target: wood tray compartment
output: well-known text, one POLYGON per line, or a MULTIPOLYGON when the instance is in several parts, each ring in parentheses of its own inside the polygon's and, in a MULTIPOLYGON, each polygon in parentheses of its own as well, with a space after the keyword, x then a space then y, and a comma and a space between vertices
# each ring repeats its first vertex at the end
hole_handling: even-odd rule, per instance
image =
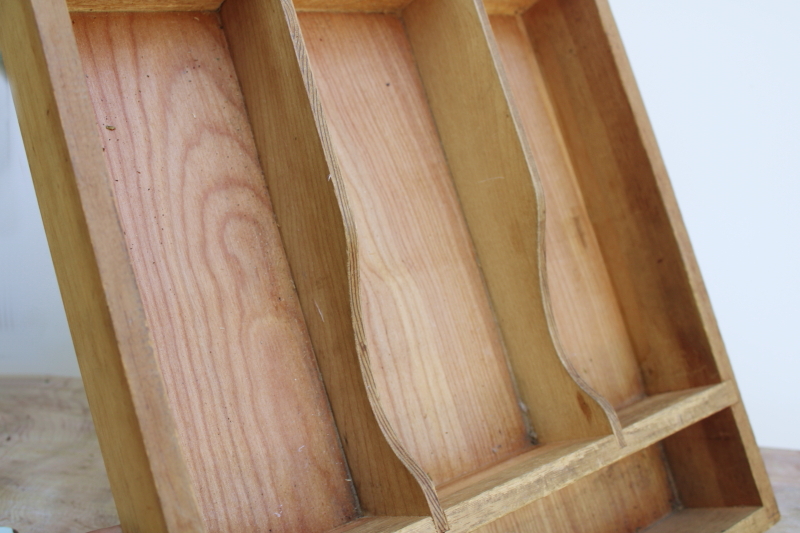
POLYGON ((0 8, 0 36, 53 257, 119 514, 126 531, 572 531, 689 531, 762 531, 778 518, 774 500, 661 162, 605 0, 548 0, 518 4, 469 0, 228 0, 224 1, 8 0, 0 8))
POLYGON ((502 4, 489 4, 490 19, 513 96, 542 180, 548 207, 547 228, 548 274, 557 328, 577 371, 616 406, 626 405, 646 395, 719 383, 722 378, 695 294, 689 266, 681 253, 679 231, 672 222, 678 217, 669 197, 668 183, 659 180, 662 170, 642 127, 642 112, 618 50, 613 49, 608 34, 615 31, 606 2, 542 0, 518 14, 504 14, 502 4))
POLYGON ((284 252, 238 84, 217 13, 74 13, 72 23, 97 122, 117 210, 181 448, 201 520, 209 531, 258 530, 265 527, 281 531, 327 531, 359 516, 357 501, 284 252))

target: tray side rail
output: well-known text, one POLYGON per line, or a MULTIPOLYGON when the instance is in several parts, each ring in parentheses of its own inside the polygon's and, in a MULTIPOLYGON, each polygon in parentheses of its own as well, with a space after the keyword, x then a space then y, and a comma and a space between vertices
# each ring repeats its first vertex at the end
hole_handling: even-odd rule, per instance
POLYGON ((49 0, 8 0, 0 4, 0 42, 15 101, 39 204, 100 445, 106 465, 124 464, 126 468, 108 468, 110 480, 120 518, 128 532, 205 531, 192 489, 144 316, 144 312, 113 201, 113 197, 66 3, 49 0))

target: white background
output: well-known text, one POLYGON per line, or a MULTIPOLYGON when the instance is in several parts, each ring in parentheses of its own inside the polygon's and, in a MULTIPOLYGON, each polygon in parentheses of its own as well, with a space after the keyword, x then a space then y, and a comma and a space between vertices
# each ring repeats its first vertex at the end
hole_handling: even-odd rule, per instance
MULTIPOLYGON (((800 300, 800 209, 800 30, 800 2, 795 0, 610 0, 681 207, 760 446, 800 449, 800 336, 798 304, 800 300)), ((78 375, 76 364, 7 87, 0 82, 0 373, 78 375)))

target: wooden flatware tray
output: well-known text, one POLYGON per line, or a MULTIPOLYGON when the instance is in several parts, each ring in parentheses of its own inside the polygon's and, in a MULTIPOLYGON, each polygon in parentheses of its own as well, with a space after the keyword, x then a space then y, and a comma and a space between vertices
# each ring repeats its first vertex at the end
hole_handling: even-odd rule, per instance
POLYGON ((777 509, 660 155, 606 0, 305 0, 2 0, 0 38, 67 314, 119 515, 125 532, 631 532, 762 532, 779 519, 777 509))

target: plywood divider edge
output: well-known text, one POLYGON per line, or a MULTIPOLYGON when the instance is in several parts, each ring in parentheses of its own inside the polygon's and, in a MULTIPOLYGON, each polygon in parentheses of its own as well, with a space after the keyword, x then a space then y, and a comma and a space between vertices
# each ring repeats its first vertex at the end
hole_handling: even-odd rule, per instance
POLYGON ((385 414, 375 387, 362 328, 358 290, 357 239, 341 177, 292 3, 287 1, 258 2, 250 0, 228 0, 220 13, 227 29, 231 53, 238 72, 256 142, 302 306, 362 509, 374 515, 431 514, 437 527, 443 531, 448 527, 431 480, 402 446, 385 414))
POLYGON ((4 0, 0 6, 0 39, 44 223, 98 436, 106 464, 125 464, 125 468, 109 468, 111 486, 121 520, 128 532, 205 532, 181 452, 158 365, 154 357, 135 278, 132 271, 116 212, 91 106, 65 3, 51 0, 4 0))
POLYGON ((540 442, 575 439, 614 433, 623 445, 621 426, 611 405, 579 378, 563 357, 552 326, 553 320, 548 298, 543 243, 544 206, 532 156, 522 140, 519 119, 509 100, 510 92, 499 65, 500 60, 485 11, 480 2, 469 0, 415 0, 402 13, 431 108, 503 337, 520 396, 540 442), (481 102, 481 113, 464 113, 474 102, 481 102), (501 181, 503 187, 492 187, 501 181))

